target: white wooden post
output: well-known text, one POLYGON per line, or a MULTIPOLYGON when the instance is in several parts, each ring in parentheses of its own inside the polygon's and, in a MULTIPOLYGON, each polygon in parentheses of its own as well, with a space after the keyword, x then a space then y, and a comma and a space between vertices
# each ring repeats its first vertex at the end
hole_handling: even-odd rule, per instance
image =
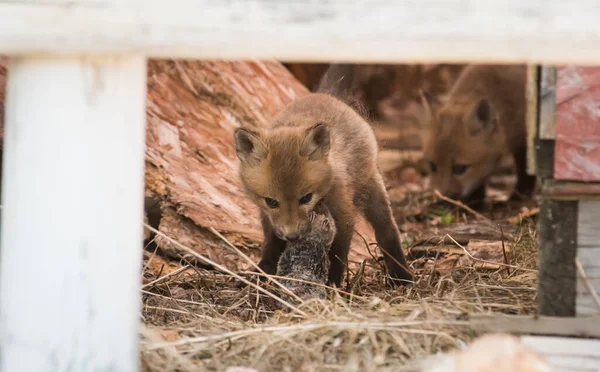
POLYGON ((32 57, 13 58, 9 68, 6 107, 0 276, 1 371, 134 371, 138 369, 138 328, 140 301, 139 291, 142 241, 146 71, 146 62, 144 57, 32 57))

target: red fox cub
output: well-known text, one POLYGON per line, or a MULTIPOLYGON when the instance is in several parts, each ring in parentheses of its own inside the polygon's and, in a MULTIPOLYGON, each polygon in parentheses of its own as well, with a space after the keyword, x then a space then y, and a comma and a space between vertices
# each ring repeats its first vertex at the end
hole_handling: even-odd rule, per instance
POLYGON ((313 93, 290 103, 269 123, 268 127, 257 130, 238 128, 234 135, 237 156, 240 160, 240 176, 247 194, 260 209, 265 239, 259 268, 272 275, 276 272, 278 260, 286 247, 286 243, 302 239, 310 230, 310 213, 326 206, 333 218, 337 229, 329 254, 331 264, 327 283, 340 286, 345 269, 357 212, 361 212, 374 228, 377 241, 384 253, 387 269, 396 284, 413 280, 402 251, 398 228, 394 220, 384 183, 376 162, 377 156, 377 142, 371 127, 358 113, 341 101, 327 94, 313 93))
POLYGON ((447 100, 435 107, 425 94, 422 98, 425 115, 425 126, 423 142, 424 150, 424 158, 429 164, 431 175, 431 187, 451 198, 469 202, 482 202, 485 198, 485 184, 504 155, 512 154, 516 167, 517 183, 511 199, 529 198, 535 189, 536 177, 526 174, 526 149, 525 100, 526 66, 514 66, 473 65, 464 69, 450 92, 447 100))

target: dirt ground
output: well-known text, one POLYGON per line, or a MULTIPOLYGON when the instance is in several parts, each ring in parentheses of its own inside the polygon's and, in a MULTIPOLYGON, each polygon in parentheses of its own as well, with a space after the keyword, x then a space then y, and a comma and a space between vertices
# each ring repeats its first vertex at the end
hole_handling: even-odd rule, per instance
POLYGON ((479 213, 451 203, 440 204, 437 197, 427 190, 427 180, 417 171, 420 153, 419 126, 409 115, 414 106, 402 107, 402 114, 391 100, 382 104, 383 119, 373 125, 381 145, 380 160, 392 206, 403 238, 403 247, 416 276, 416 282, 410 287, 392 289, 387 285, 381 256, 368 225, 358 225, 356 237, 363 247, 351 253, 349 269, 342 289, 329 291, 329 300, 311 300, 279 307, 281 290, 273 281, 260 285, 237 289, 235 275, 251 268, 250 260, 257 262, 256 251, 231 244, 230 249, 244 264, 236 267, 200 268, 185 261, 169 261, 151 249, 145 250, 144 271, 141 352, 142 368, 147 371, 223 371, 235 366, 254 368, 260 371, 380 371, 414 370, 414 363, 424 356, 460 347, 477 335, 469 326, 469 315, 485 313, 530 314, 535 311, 537 253, 535 200, 518 204, 507 203, 507 199, 515 180, 509 160, 492 180, 485 208, 479 213))

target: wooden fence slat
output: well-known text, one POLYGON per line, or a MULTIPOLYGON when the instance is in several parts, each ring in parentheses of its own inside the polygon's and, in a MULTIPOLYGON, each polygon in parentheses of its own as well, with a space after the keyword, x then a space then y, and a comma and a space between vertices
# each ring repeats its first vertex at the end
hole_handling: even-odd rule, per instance
POLYGON ((584 181, 600 181, 600 175, 600 124, 600 68, 593 66, 558 66, 556 74, 556 102, 554 110, 555 153, 554 168, 554 179, 559 180, 584 181))
POLYGON ((575 315, 577 288, 577 275, 575 265, 575 260, 577 252, 577 230, 578 202, 547 199, 543 199, 540 204, 540 210, 538 224, 539 258, 538 285, 537 307, 540 315, 568 317, 575 315))
POLYGON ((556 68, 552 66, 543 66, 541 69, 540 84, 540 97, 539 114, 540 118, 539 129, 539 139, 547 139, 551 140, 555 138, 555 130, 554 126, 555 118, 556 94, 555 86, 556 84, 556 68))
POLYGON ((492 332, 526 334, 535 334, 561 336, 570 336, 591 337, 600 338, 600 316, 590 317, 577 317, 513 316, 498 314, 474 314, 470 316, 470 323, 472 328, 477 331, 492 332))
POLYGON ((562 337, 530 336, 521 337, 522 342, 535 350, 544 356, 555 372, 580 372, 596 372, 600 366, 600 340, 579 339, 562 337))
POLYGON ((61 370, 134 371, 138 368, 137 333, 139 319, 144 177, 146 63, 143 57, 71 57, 64 58, 25 57, 13 59, 10 66, 7 88, 2 200, 2 225, 0 271, 0 342, 2 346, 1 371, 54 371, 61 370))
MULTIPOLYGON (((600 221, 600 200, 583 200, 579 202, 578 217, 577 243, 579 248, 600 248, 600 230, 597 225, 600 221)), ((598 262, 600 258, 599 256, 594 259, 590 257, 590 262, 598 262)), ((581 262, 585 267, 586 263, 581 262)))
MULTIPOLYGON (((578 203, 577 232, 577 257, 590 285, 594 288, 596 293, 600 294, 600 229, 598 224, 600 220, 600 201, 596 200, 580 200, 578 203)), ((576 315, 600 314, 600 308, 593 296, 588 289, 588 285, 582 278, 578 272, 576 308, 576 315)))
POLYGON ((526 98, 526 117, 527 139, 527 173, 535 176, 536 172, 535 142, 538 135, 538 114, 539 90, 540 68, 536 65, 527 65, 526 98))
POLYGON ((315 1, 307 0, 278 1, 264 0, 225 1, 183 0, 172 2, 161 0, 90 0, 80 1, 60 0, 0 1, 0 54, 47 53, 142 53, 150 57, 211 58, 237 59, 268 58, 300 62, 327 62, 331 61, 431 63, 444 62, 487 62, 559 64, 563 63, 600 64, 600 10, 595 0, 554 0, 527 2, 520 0, 406 0, 402 1, 348 0, 315 1))

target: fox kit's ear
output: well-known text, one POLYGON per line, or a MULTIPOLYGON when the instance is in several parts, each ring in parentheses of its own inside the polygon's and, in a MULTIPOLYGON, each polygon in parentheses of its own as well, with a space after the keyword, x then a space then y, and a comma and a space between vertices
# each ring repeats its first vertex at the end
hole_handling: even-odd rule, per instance
POLYGON ((300 155, 306 157, 310 160, 318 160, 327 156, 330 149, 330 134, 329 127, 325 124, 321 123, 312 127, 306 132, 306 136, 302 143, 300 151, 300 155))
POLYGON ((238 158, 245 164, 252 167, 257 165, 268 156, 268 151, 264 143, 262 142, 257 133, 249 131, 248 129, 242 128, 237 128, 234 134, 236 150, 238 158))
POLYGON ((440 103, 432 97, 429 93, 421 89, 420 88, 419 92, 421 103, 423 110, 421 116, 421 120, 424 126, 428 126, 433 123, 433 119, 435 115, 435 109, 440 103))
POLYGON ((474 107, 466 119, 468 128, 469 134, 473 135, 477 135, 481 133, 489 133, 495 128, 496 121, 492 107, 489 102, 485 99, 480 99, 474 107))

